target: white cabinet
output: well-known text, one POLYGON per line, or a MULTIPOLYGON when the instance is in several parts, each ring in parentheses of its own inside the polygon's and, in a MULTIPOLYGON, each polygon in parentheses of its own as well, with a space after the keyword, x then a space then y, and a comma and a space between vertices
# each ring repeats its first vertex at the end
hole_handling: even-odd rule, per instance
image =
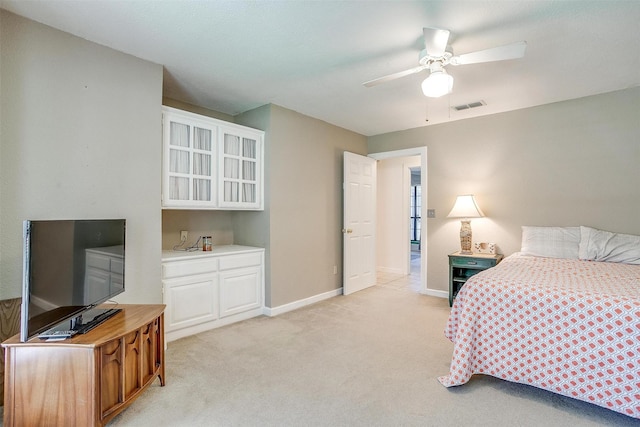
POLYGON ((264 132, 246 127, 169 107, 163 107, 163 167, 162 200, 163 208, 263 210, 263 154, 264 132))
POLYGON ((164 299, 166 305, 165 318, 166 341, 170 341, 210 329, 263 314, 264 304, 264 249, 235 245, 216 247, 210 252, 177 252, 169 251, 163 253, 162 272, 164 299))

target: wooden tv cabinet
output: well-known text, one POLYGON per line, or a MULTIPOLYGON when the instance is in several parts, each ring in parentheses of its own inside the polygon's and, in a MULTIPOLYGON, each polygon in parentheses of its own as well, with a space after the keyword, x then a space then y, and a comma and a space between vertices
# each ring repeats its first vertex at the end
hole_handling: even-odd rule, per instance
POLYGON ((46 341, 34 338, 25 343, 20 342, 18 334, 1 344, 5 350, 5 384, 4 427, 45 425, 50 426, 102 426, 126 408, 158 377, 162 387, 165 382, 164 351, 164 305, 120 305, 122 311, 89 332, 63 341, 46 341))

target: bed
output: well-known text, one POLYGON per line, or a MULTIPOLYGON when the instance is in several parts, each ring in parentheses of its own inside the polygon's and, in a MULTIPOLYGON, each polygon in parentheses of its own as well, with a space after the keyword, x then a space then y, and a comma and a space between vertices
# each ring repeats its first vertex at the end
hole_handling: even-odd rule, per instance
POLYGON ((572 229, 570 239, 566 234, 543 251, 524 244, 529 236, 524 227, 522 251, 507 257, 495 267, 471 277, 458 293, 445 329, 445 336, 455 344, 449 374, 438 379, 446 388, 464 384, 475 374, 489 375, 509 381, 526 384, 605 407, 635 418, 640 418, 640 253, 640 237, 627 235, 617 241, 608 235, 594 237, 593 229, 582 227, 572 229))

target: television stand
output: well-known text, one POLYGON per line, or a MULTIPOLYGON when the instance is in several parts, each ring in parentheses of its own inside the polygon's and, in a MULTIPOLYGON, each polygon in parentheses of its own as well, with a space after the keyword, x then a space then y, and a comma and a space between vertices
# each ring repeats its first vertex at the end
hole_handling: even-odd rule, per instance
MULTIPOLYGON (((125 409, 147 388, 159 377, 161 387, 165 384, 164 349, 164 305, 117 305, 121 311, 96 328, 84 334, 77 334, 63 341, 43 341, 36 337, 21 343, 19 334, 2 343, 5 351, 4 427, 13 427, 31 425, 62 425, 103 426, 125 409)), ((114 308, 109 305, 103 305, 99 308, 114 308)))

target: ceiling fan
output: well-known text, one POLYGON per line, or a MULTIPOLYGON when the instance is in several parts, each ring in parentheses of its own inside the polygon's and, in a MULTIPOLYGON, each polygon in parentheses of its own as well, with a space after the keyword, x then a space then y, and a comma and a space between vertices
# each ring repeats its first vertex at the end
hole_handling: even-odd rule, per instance
POLYGON ((453 85, 453 77, 447 73, 444 67, 448 65, 463 65, 514 59, 523 57, 527 45, 525 41, 518 42, 502 46, 455 56, 451 48, 447 45, 449 38, 450 32, 446 30, 424 27, 423 32, 425 48, 419 54, 419 66, 362 83, 365 87, 370 87, 419 72, 426 69, 430 70, 430 75, 422 83, 423 94, 429 97, 439 97, 451 92, 453 85))

